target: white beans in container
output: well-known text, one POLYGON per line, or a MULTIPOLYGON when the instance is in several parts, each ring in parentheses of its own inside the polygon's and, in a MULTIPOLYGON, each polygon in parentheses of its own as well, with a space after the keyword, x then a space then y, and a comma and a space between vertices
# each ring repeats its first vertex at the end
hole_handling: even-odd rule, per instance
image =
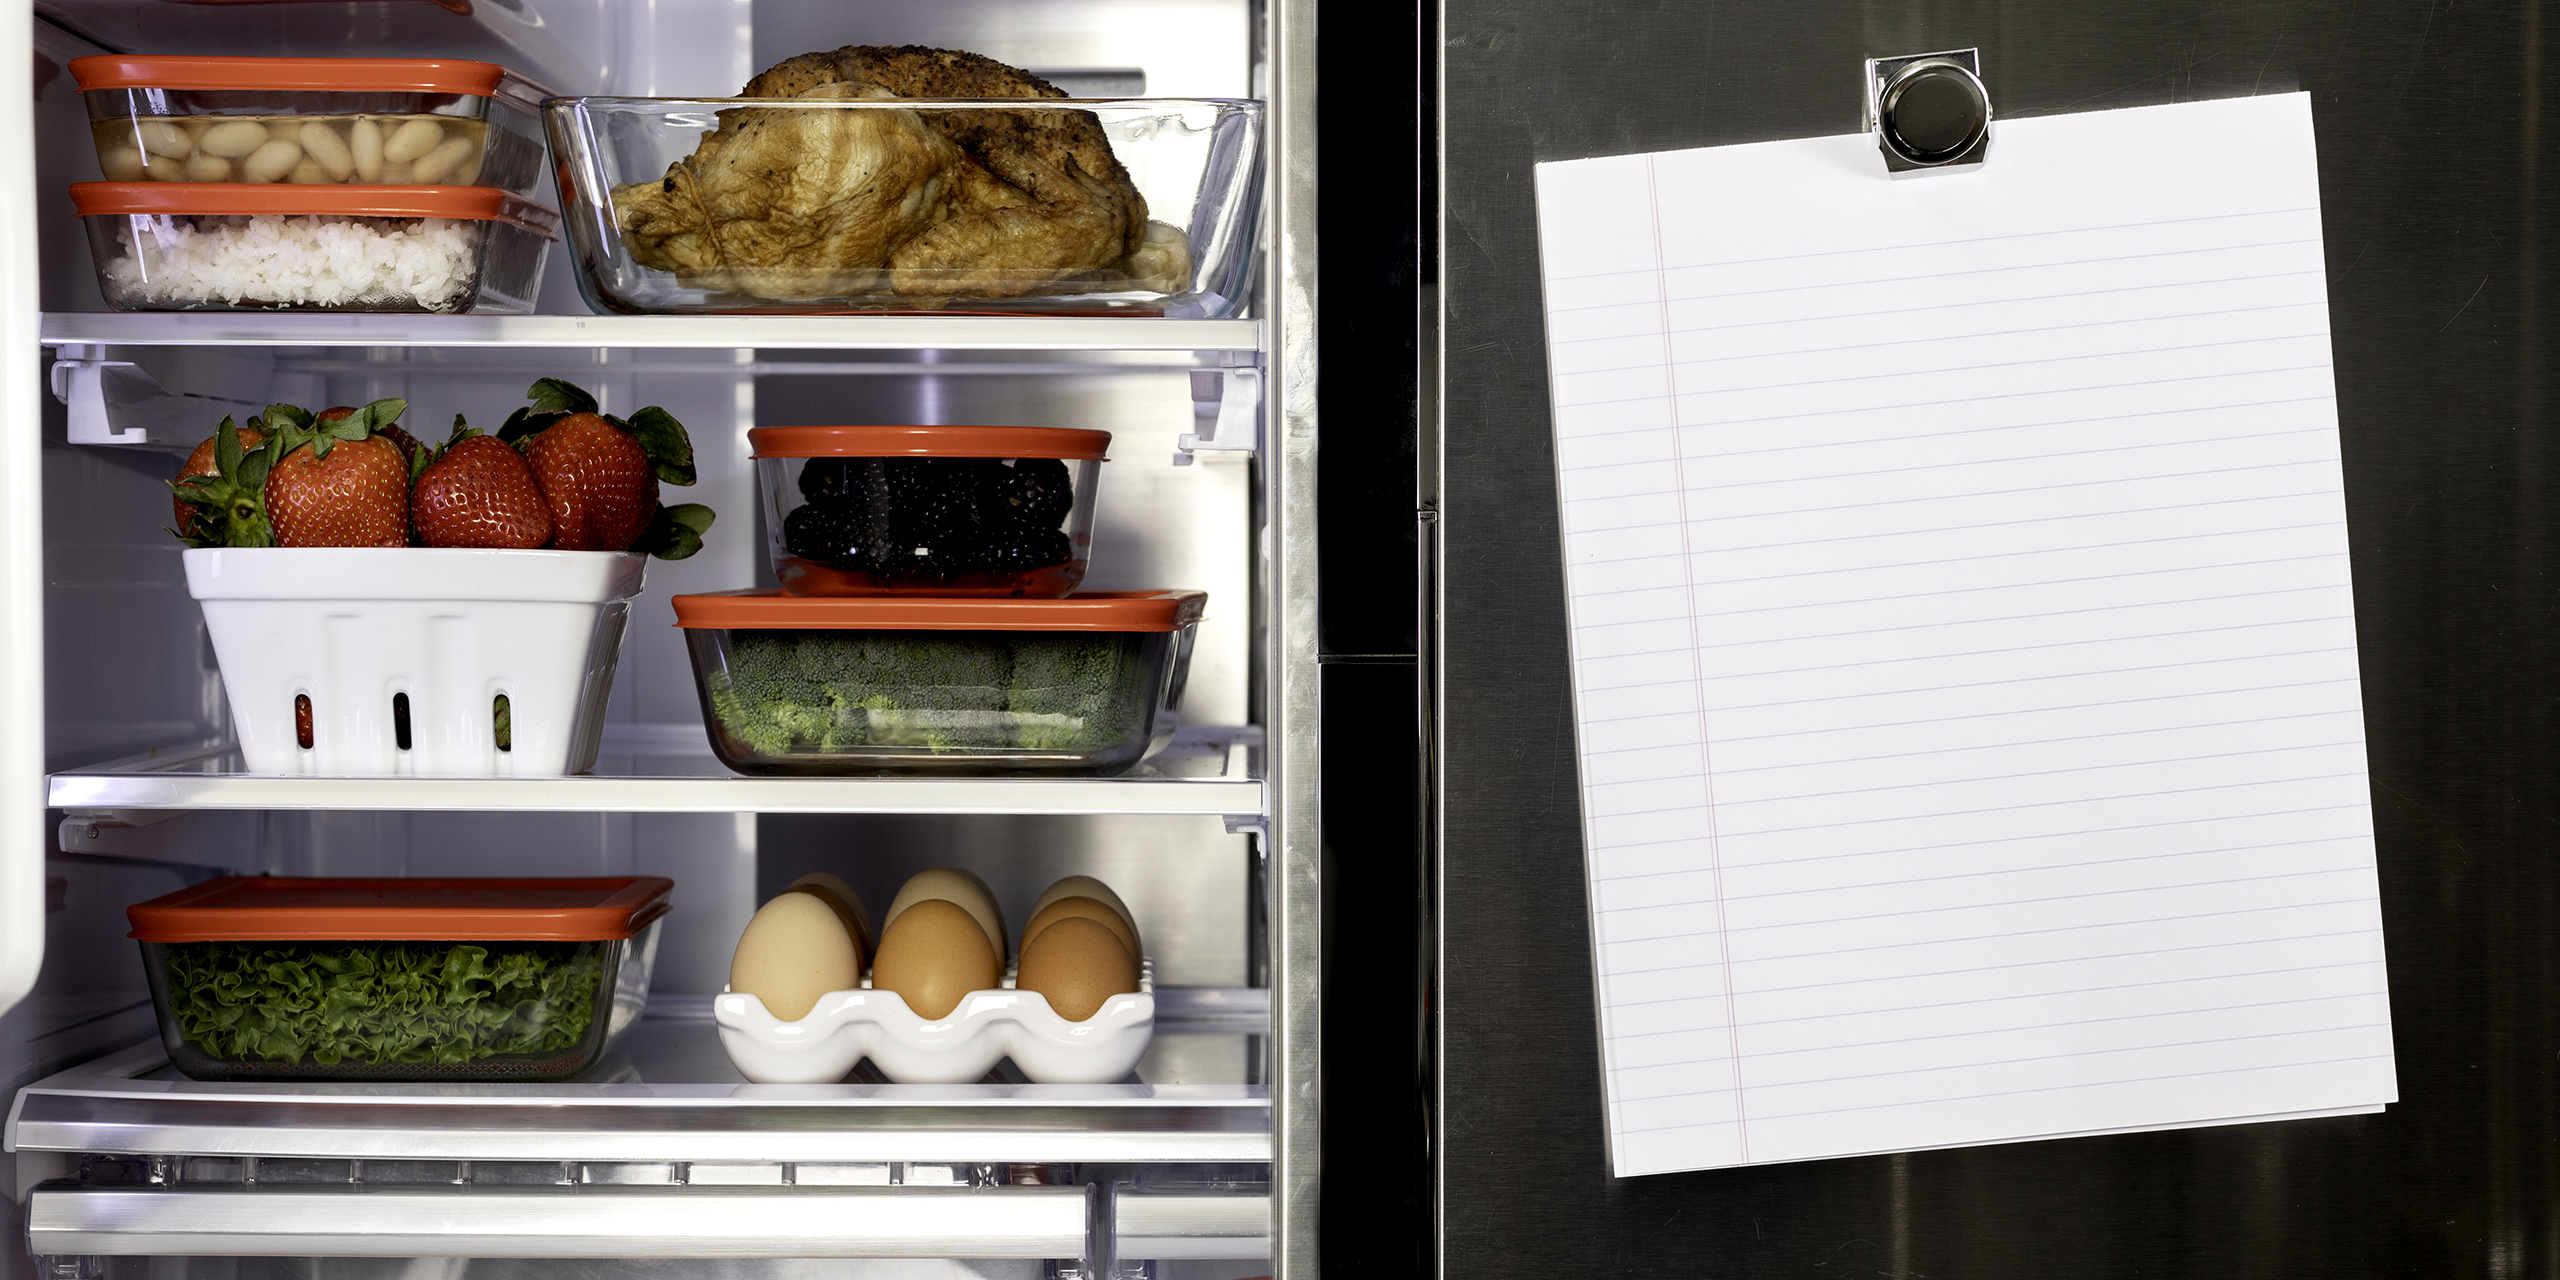
POLYGON ((380 125, 370 118, 358 118, 351 126, 349 140, 357 180, 366 183, 378 182, 383 173, 383 135, 380 125))
POLYGON ((446 140, 415 164, 412 174, 412 181, 423 184, 446 182, 462 162, 479 149, 478 144, 467 138, 453 138, 446 140))
POLYGON ((183 129, 172 123, 160 120, 147 120, 140 123, 136 133, 142 149, 151 154, 173 158, 183 158, 196 149, 196 143, 183 129))
POLYGON ((329 181, 343 182, 355 171, 355 161, 348 144, 331 125, 317 120, 301 125, 298 136, 308 158, 326 174, 329 181))
POLYGON ((289 116, 271 117, 109 118, 92 121, 102 171, 109 180, 286 183, 474 184, 487 161, 488 123, 480 120, 420 117, 289 116))
POLYGON ((205 154, 234 159, 247 157, 271 140, 264 122, 253 120, 234 120, 216 124, 207 129, 197 146, 205 154))
POLYGON ((301 159, 301 148, 297 143, 280 140, 270 140, 250 154, 242 163, 241 170, 245 182, 271 183, 283 180, 301 159))
POLYGON ((414 163, 434 149, 443 139, 443 126, 433 119, 413 118, 400 126, 385 142, 383 154, 386 162, 401 164, 414 163))

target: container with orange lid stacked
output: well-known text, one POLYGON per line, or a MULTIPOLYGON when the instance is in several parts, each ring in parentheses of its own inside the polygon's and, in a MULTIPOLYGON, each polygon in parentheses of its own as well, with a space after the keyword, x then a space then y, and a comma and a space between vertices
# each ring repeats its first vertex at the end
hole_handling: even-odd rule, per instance
POLYGON ((534 1081, 570 1078, 589 1068, 637 1018, 646 1000, 660 920, 668 910, 672 881, 657 877, 566 879, 315 879, 223 877, 127 908, 172 1064, 192 1078, 208 1080, 534 1081))
POLYGON ((748 433, 758 470, 774 573, 786 593, 801 596, 1061 597, 1073 590, 1086 575, 1096 482, 1112 436, 1105 431, 1043 427, 870 425, 759 427, 748 433))
POLYGON ((73 204, 88 226, 102 291, 110 305, 124 310, 306 310, 520 313, 532 310, 543 255, 558 229, 558 214, 530 198, 546 167, 537 105, 547 92, 493 64, 441 59, 321 59, 100 55, 70 64, 87 101, 104 182, 73 185, 73 204))
POLYGON ((1058 598, 795 597, 767 589, 674 597, 677 625, 685 629, 713 751, 732 769, 754 774, 1040 774, 1105 776, 1126 773, 1171 739, 1205 592, 1085 592, 1058 598))
POLYGON ((495 64, 463 60, 101 55, 74 59, 68 64, 86 102, 103 174, 110 181, 486 186, 529 197, 544 176, 546 151, 539 103, 551 93, 495 64))
POLYGON ((1178 590, 1075 593, 1088 568, 1097 479, 1112 437, 1105 431, 1015 426, 765 426, 750 431, 777 589, 676 597, 715 754, 736 770, 763 774, 1035 773, 1105 775, 1124 773, 1170 740, 1204 593, 1178 590))

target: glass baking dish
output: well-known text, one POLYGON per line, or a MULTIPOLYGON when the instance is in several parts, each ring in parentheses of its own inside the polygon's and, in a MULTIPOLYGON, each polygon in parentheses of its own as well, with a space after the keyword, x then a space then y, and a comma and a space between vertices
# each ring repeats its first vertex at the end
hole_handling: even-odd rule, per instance
POLYGON ((1217 99, 662 99, 565 97, 544 104, 582 290, 598 311, 630 313, 838 313, 916 311, 1228 317, 1244 308, 1260 203, 1260 102, 1217 99))
POLYGON ((741 773, 841 775, 1035 773, 1100 776, 1123 774, 1171 739, 1205 592, 1091 592, 1053 599, 792 598, 768 589, 673 597, 673 605, 691 653, 710 743, 720 760, 741 773))
POLYGON ((495 64, 452 59, 363 59, 118 55, 73 58, 69 65, 86 103, 101 169, 108 181, 487 186, 530 197, 541 180, 545 153, 539 105, 550 92, 495 64))
POLYGON ((544 257, 559 224, 555 212, 499 189, 472 187, 139 183, 78 183, 71 186, 75 209, 86 224, 101 293, 115 310, 315 311, 522 314, 533 311, 544 257))
POLYGON ((958 426, 802 426, 753 428, 748 434, 759 477, 771 563, 785 593, 800 596, 906 595, 1057 598, 1069 594, 1086 576, 1097 478, 1111 437, 1103 431, 1058 428, 958 426))
POLYGON ((530 1081, 568 1079, 591 1067, 642 1011, 672 882, 659 876, 570 879, 331 879, 258 876, 219 878, 128 908, 170 1062, 190 1078, 211 1080, 530 1081))

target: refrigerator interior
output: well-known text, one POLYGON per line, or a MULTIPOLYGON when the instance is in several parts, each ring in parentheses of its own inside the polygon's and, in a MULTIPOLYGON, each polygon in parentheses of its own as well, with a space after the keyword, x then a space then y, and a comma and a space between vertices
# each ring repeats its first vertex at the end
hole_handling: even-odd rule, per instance
POLYGON ((21 828, 43 823, 44 962, 32 993, 0 1017, 0 1076, 11 1098, 3 1276, 1015 1276, 1117 1274, 1221 1280, 1270 1272, 1272 944, 1265 785, 1272 750, 1273 467, 1251 449, 1186 449, 1270 356, 1259 319, 1195 323, 1196 346, 1158 338, 1152 320, 1087 322, 1018 342, 968 318, 853 318, 686 330, 724 344, 614 346, 655 317, 590 317, 562 243, 551 251, 535 317, 431 317, 369 329, 361 347, 250 315, 108 313, 64 186, 101 177, 67 60, 97 51, 484 57, 569 93, 719 97, 782 57, 849 44, 961 47, 1043 74, 1078 96, 1266 97, 1265 14, 1256 0, 977 0, 943 3, 709 0, 203 5, 37 0, 33 26, 41 361, 105 361, 112 420, 148 430, 147 443, 73 443, 70 408, 44 396, 41 419, 44 812, 4 811, 21 828), (219 669, 170 534, 167 478, 216 420, 281 401, 316 407, 403 396, 421 439, 458 414, 493 429, 544 375, 586 386, 611 414, 662 405, 690 429, 700 482, 667 498, 712 505, 721 521, 692 559, 651 562, 623 642, 595 778, 621 781, 603 802, 585 780, 261 779, 241 775, 219 669), (1173 745, 1129 779, 745 779, 712 757, 670 595, 771 584, 746 436, 749 427, 877 422, 1090 427, 1113 432, 1086 590, 1194 588, 1208 592, 1173 745), (220 874, 338 876, 664 875, 675 882, 644 1018, 609 1064, 573 1086, 191 1085, 167 1066, 124 907, 220 874), (1030 1086, 1008 1062, 976 1085, 892 1087, 866 1065, 844 1086, 748 1086, 719 1049, 710 1010, 748 917, 804 872, 841 874, 877 914, 911 873, 938 865, 976 872, 1015 922, 1058 876, 1090 873, 1117 889, 1144 931, 1159 1000, 1155 1040, 1129 1081, 1103 1086, 1030 1086))

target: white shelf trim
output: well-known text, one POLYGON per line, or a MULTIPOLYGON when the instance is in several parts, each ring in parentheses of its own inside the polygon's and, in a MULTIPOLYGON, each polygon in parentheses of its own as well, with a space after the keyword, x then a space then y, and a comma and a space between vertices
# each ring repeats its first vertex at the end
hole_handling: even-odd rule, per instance
POLYGON ((1090 317, 884 315, 834 316, 444 316, 248 312, 53 312, 40 317, 41 344, 322 346, 326 347, 521 347, 703 349, 1217 351, 1259 351, 1263 324, 1253 319, 1226 320, 1090 317))
POLYGON ((1229 815, 1263 813, 1263 784, 1256 779, 1136 778, 772 778, 655 776, 518 779, 434 778, 298 778, 227 774, 135 772, 54 774, 48 780, 48 807, 63 809, 191 809, 614 812, 900 813, 1229 815))

